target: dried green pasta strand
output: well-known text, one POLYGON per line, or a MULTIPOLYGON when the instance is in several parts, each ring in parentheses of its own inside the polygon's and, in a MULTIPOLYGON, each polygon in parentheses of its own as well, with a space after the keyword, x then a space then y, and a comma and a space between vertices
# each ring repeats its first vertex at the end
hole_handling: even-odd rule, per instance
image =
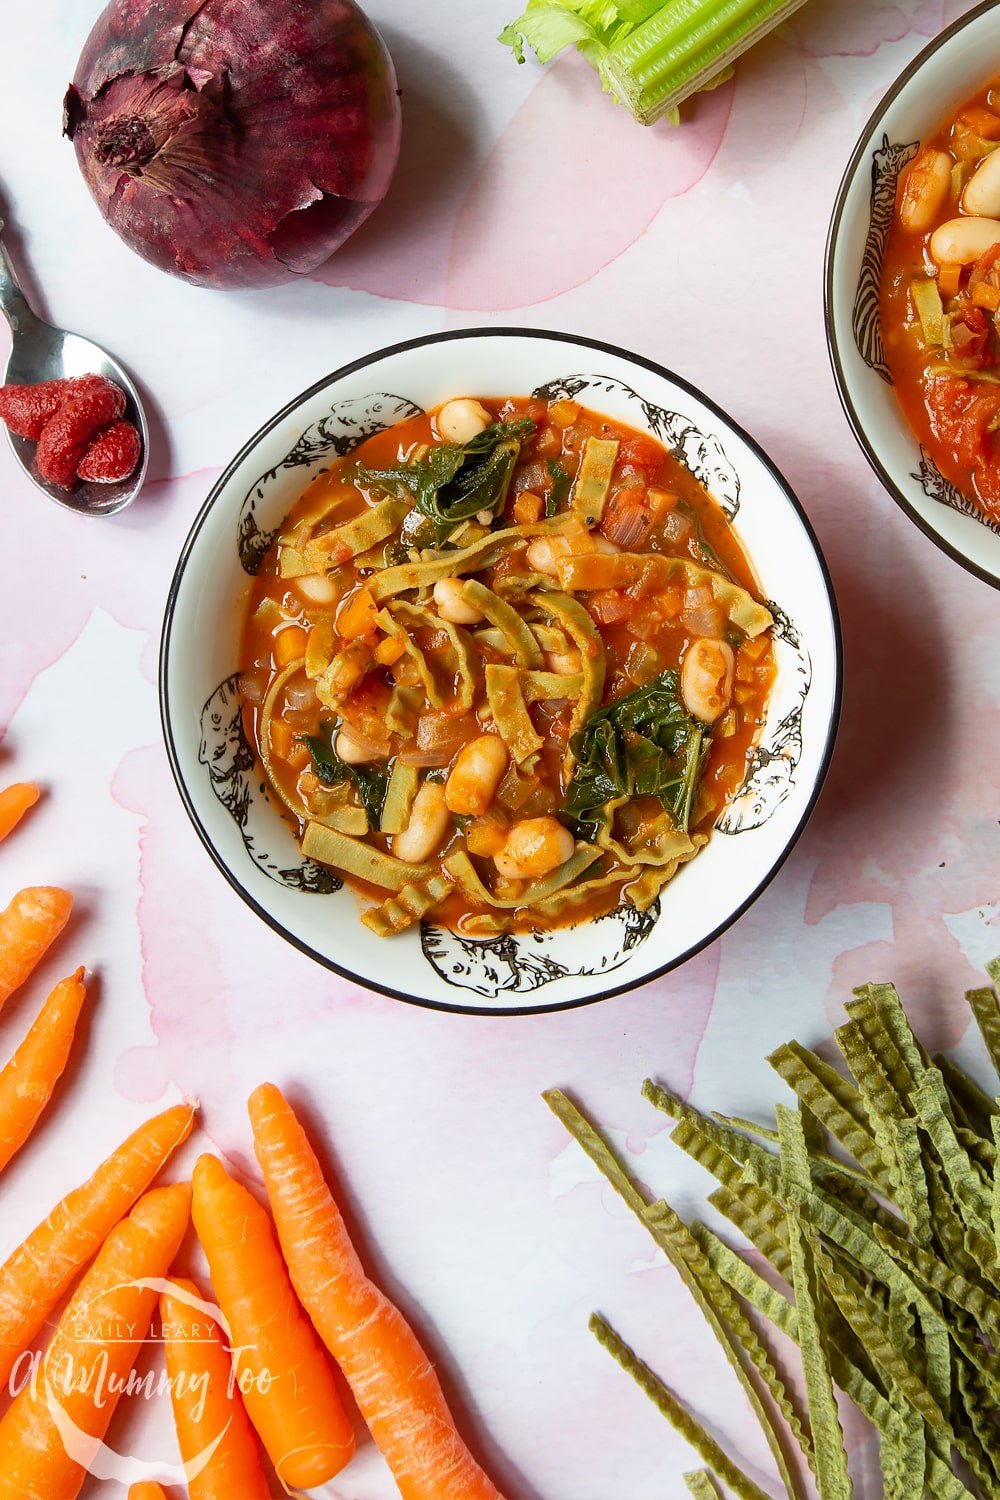
MULTIPOLYGON (((819 1169, 816 1174, 818 1181, 838 1180, 842 1183, 850 1183, 869 1194, 871 1179, 865 1172, 849 1163, 833 1156, 823 1148, 810 1146, 810 1156, 819 1169)), ((778 1143, 778 1132, 741 1117, 726 1115, 713 1111, 710 1118, 721 1125, 756 1136, 765 1141, 778 1143)), ((805 1112, 803 1116, 804 1121, 815 1117, 803 1106, 805 1112)), ((826 1138, 825 1128, 817 1121, 817 1127, 826 1138)))
POLYGON ((1000 1004, 997 997, 1000 980, 1000 957, 989 961, 985 966, 993 987, 988 990, 973 990, 966 996, 972 1008, 995 1070, 1000 1076, 1000 1004))
POLYGON ((914 1086, 914 1079, 893 1038, 883 1021, 878 1007, 870 992, 872 986, 864 986, 854 991, 855 998, 845 1006, 850 1021, 856 1024, 868 1047, 877 1059, 881 1068, 899 1100, 906 1101, 914 1086))
POLYGON ((997 1467, 1000 1456, 1000 1431, 996 1426, 996 1403, 988 1397, 977 1371, 960 1358, 956 1363, 956 1383, 962 1399, 962 1409, 968 1419, 969 1428, 981 1451, 982 1457, 980 1461, 988 1464, 991 1477, 989 1492, 996 1494, 1000 1489, 1000 1472, 997 1467))
POLYGON ((973 1281, 981 1275, 980 1264, 969 1248, 969 1231, 959 1215, 939 1164, 934 1157, 928 1154, 925 1163, 934 1230, 934 1244, 943 1259, 954 1268, 973 1281))
POLYGON ((1000 1262, 1000 1114, 993 1117, 992 1126, 996 1155, 994 1163, 991 1203, 991 1214, 996 1258, 1000 1262))
POLYGON ((507 644, 520 666, 526 669, 540 669, 543 663, 542 651, 528 624, 514 607, 473 577, 465 581, 462 587, 462 596, 465 602, 478 611, 493 625, 502 632, 507 644))
POLYGON ((785 1387, 752 1326, 725 1284, 716 1277, 687 1226, 667 1203, 660 1199, 644 1208, 641 1217, 684 1282, 716 1337, 739 1381, 761 1428, 790 1500, 796 1500, 800 1492, 788 1463, 778 1434, 740 1355, 753 1363, 782 1414, 790 1421, 797 1441, 809 1460, 814 1464, 811 1441, 785 1387))
POLYGON ((432 867, 404 862, 357 839, 311 821, 307 824, 301 843, 303 855, 397 893, 408 885, 420 883, 432 873, 432 867))
POLYGON ((926 1473, 927 1445, 924 1425, 919 1415, 907 1401, 895 1385, 890 1387, 889 1401, 894 1415, 892 1434, 883 1436, 878 1447, 884 1475, 889 1471, 883 1500, 915 1500, 924 1494, 926 1473))
POLYGON ((880 1186, 884 1185, 885 1171, 860 1093, 827 1066, 825 1074, 814 1066, 820 1061, 794 1041, 778 1049, 766 1059, 801 1100, 854 1158, 865 1172, 880 1186), (835 1085, 829 1076, 833 1072, 838 1081, 835 1085), (864 1124, 857 1116, 864 1110, 864 1124))
POLYGON ((867 1299, 860 1284, 838 1272, 831 1258, 823 1248, 818 1237, 810 1236, 810 1244, 822 1273, 824 1283, 832 1299, 883 1377, 895 1385, 928 1425, 946 1437, 951 1437, 950 1424, 925 1386, 909 1368, 905 1358, 893 1345, 886 1327, 876 1312, 874 1303, 867 1299))
POLYGON ((559 673, 543 671, 531 671, 523 674, 522 685, 525 700, 529 705, 537 701, 564 699, 575 700, 583 689, 584 682, 583 673, 559 673))
POLYGON ((652 1371, 599 1315, 593 1314, 590 1320, 590 1329, 600 1343, 636 1382, 661 1413, 697 1452, 702 1460, 740 1500, 770 1500, 765 1492, 742 1470, 736 1465, 703 1426, 652 1371))
POLYGON ((779 1274, 790 1283, 791 1271, 785 1210, 774 1199, 752 1184, 742 1183, 733 1188, 722 1186, 709 1195, 708 1202, 733 1224, 760 1251, 779 1274))
POLYGON ((972 1128, 984 1137, 989 1133, 989 1122, 1000 1113, 1000 1106, 945 1054, 935 1054, 932 1060, 941 1073, 949 1094, 954 1102, 961 1106, 972 1128))
POLYGON ((869 1044, 859 1024, 853 1020, 835 1030, 837 1042, 853 1074, 868 1111, 872 1131, 886 1174, 884 1186, 891 1182, 895 1166, 895 1156, 889 1122, 903 1116, 906 1112, 879 1058, 869 1044))
POLYGON ((982 1174, 973 1164, 957 1139, 953 1125, 943 1106, 944 1083, 935 1069, 927 1069, 924 1083, 914 1096, 919 1121, 929 1136, 960 1214, 967 1227, 983 1235, 989 1235, 989 1198, 982 1174), (936 1075, 938 1086, 932 1081, 936 1075))
POLYGON ((710 1472, 704 1469, 682 1475, 693 1500, 724 1500, 710 1472))
POLYGON ((695 1220, 691 1227, 691 1231, 706 1259, 717 1276, 781 1331, 794 1340, 798 1340, 798 1320, 794 1305, 779 1291, 762 1278, 749 1264, 706 1226, 695 1220))
POLYGON ((891 984, 870 984, 859 992, 871 1001, 884 1028, 890 1037, 912 1080, 912 1088, 918 1087, 921 1081, 928 1062, 927 1054, 913 1034, 895 986, 891 984))
POLYGON ((898 1202, 915 1243, 925 1249, 930 1248, 933 1232, 932 1218, 922 1150, 917 1126, 911 1118, 907 1117, 892 1121, 892 1134, 898 1170, 898 1202))
MULTIPOLYGON (((673 1119, 686 1122, 695 1127, 701 1137, 713 1144, 718 1151, 725 1153, 742 1165, 752 1161, 758 1164, 762 1180, 776 1187, 778 1180, 778 1165, 776 1157, 743 1134, 703 1114, 695 1108, 650 1079, 645 1079, 642 1088, 642 1096, 656 1108, 673 1119)), ((677 1129, 672 1137, 677 1140, 677 1129)))
MULTIPOLYGON (((837 1409, 827 1349, 827 1337, 821 1313, 821 1289, 816 1258, 794 1205, 788 1212, 787 1221, 792 1280, 798 1314, 799 1340, 817 1462, 817 1483, 820 1500, 849 1500, 853 1490, 848 1471, 847 1457, 837 1409)), ((788 1189, 810 1193, 811 1173, 801 1118, 795 1110, 778 1104, 776 1113, 780 1144, 781 1176, 788 1189)))
POLYGON ((559 1088, 543 1091, 542 1098, 571 1136, 575 1139, 608 1182, 619 1194, 630 1209, 641 1219, 647 1200, 608 1143, 592 1123, 574 1103, 559 1088))
POLYGON ((898 1267, 903 1267, 912 1272, 929 1288, 974 1317, 993 1343, 1000 1343, 1000 1302, 941 1261, 938 1257, 891 1234, 877 1226, 875 1232, 880 1246, 890 1254, 898 1267))

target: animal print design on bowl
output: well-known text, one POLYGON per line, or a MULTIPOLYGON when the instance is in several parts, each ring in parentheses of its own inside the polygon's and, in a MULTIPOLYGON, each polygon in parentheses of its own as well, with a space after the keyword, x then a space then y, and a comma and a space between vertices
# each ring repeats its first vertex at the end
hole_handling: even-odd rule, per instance
POLYGON ((260 779, 253 749, 244 731, 242 706, 237 686, 238 674, 232 674, 223 681, 203 706, 200 723, 199 763, 207 768, 213 793, 237 824, 248 855, 268 877, 283 885, 306 892, 328 894, 342 889, 343 881, 330 870, 310 860, 300 860, 289 866, 280 865, 258 842, 261 832, 273 828, 276 812, 265 782, 260 779))
POLYGON ((612 393, 623 394, 638 407, 634 425, 648 427, 672 454, 687 467, 720 505, 729 521, 733 521, 739 510, 740 480, 718 439, 702 432, 690 418, 647 401, 625 383, 611 377, 583 374, 574 375, 550 381, 533 391, 533 397, 549 400, 574 400, 584 392, 588 393, 586 404, 601 410, 600 399, 590 401, 591 394, 612 393))
POLYGON ((554 980, 612 972, 622 966, 653 930, 660 915, 660 899, 643 913, 625 903, 585 926, 517 936, 509 934, 486 940, 470 939, 428 922, 422 923, 421 942, 423 954, 444 982, 492 1000, 535 991, 554 980))
POLYGON ((900 174, 920 150, 919 142, 892 145, 884 133, 881 147, 872 152, 872 177, 870 226, 863 254, 852 323, 855 340, 863 361, 887 383, 892 384, 891 374, 886 361, 879 317, 879 288, 887 239, 891 226, 900 174))
POLYGON ((996 534, 1000 535, 1000 522, 988 516, 953 483, 943 475, 926 449, 921 445, 921 459, 919 469, 910 476, 919 483, 926 497, 953 509, 985 526, 996 534))
POLYGON ((716 825, 716 832, 732 836, 759 828, 769 820, 790 794, 795 784, 795 774, 803 753, 803 715, 812 680, 812 662, 798 629, 786 613, 772 600, 767 605, 775 620, 772 629, 777 667, 776 693, 780 693, 779 717, 762 742, 752 749, 743 783, 716 825))
POLYGON ((377 393, 361 397, 349 398, 334 404, 329 413, 304 431, 293 448, 276 467, 267 471, 257 479, 248 492, 241 508, 237 532, 237 546, 241 565, 248 574, 255 575, 265 554, 278 534, 277 529, 265 532, 258 527, 256 517, 258 506, 264 501, 268 488, 282 472, 297 468, 314 468, 318 474, 325 460, 343 457, 365 439, 398 422, 422 414, 423 408, 405 398, 387 393, 377 393))

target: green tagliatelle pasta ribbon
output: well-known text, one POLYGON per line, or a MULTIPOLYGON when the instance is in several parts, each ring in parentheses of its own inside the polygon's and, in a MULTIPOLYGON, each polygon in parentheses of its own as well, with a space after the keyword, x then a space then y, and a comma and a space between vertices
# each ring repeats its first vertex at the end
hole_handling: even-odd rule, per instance
POLYGON ((379 616, 387 613, 410 629, 421 625, 431 630, 442 631, 447 635, 453 658, 453 678, 456 685, 454 704, 456 711, 467 712, 473 705, 476 680, 476 664, 473 646, 467 631, 450 621, 444 619, 428 606, 393 600, 379 616))
POLYGON ((565 517, 560 515, 535 522, 494 531, 470 546, 433 555, 428 559, 387 568, 368 581, 367 586, 377 603, 398 594, 431 586, 441 580, 474 572, 496 561, 510 544, 528 541, 534 537, 560 531, 565 526, 565 517))
POLYGON ((307 824, 301 847, 304 855, 375 885, 400 893, 408 885, 420 884, 432 874, 432 867, 407 863, 358 840, 311 821, 307 824))
POLYGON ((500 631, 507 646, 521 667, 528 669, 541 668, 543 658, 540 647, 529 625, 511 604, 476 579, 468 579, 462 584, 461 599, 472 608, 478 611, 500 631))
POLYGON ((599 850, 579 845, 570 859, 526 888, 517 898, 500 898, 492 894, 482 882, 467 854, 460 850, 446 857, 443 863, 456 884, 475 904, 498 908, 502 910, 529 909, 536 911, 550 897, 572 883, 600 857, 599 850))

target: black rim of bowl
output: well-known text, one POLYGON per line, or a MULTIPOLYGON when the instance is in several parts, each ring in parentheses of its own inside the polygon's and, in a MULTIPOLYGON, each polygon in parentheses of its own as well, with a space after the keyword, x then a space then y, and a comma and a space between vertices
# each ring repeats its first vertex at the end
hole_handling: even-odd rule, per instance
POLYGON ((900 74, 880 100, 861 133, 842 178, 836 199, 826 244, 824 282, 824 318, 826 341, 839 399, 859 447, 889 495, 915 525, 943 552, 963 568, 994 588, 1000 589, 1000 575, 987 570, 946 539, 920 513, 882 463, 853 402, 842 363, 833 312, 833 286, 834 260, 847 201, 859 167, 866 157, 885 113, 926 62, 952 39, 983 16, 1000 7, 1000 0, 985 0, 982 4, 958 19, 927 44, 900 74))
POLYGON ((158 672, 161 725, 171 771, 186 811, 205 849, 234 891, 274 932, 325 968, 370 991, 431 1010, 479 1017, 543 1015, 580 1008, 636 990, 660 979, 704 950, 744 915, 776 877, 800 837, 816 805, 830 767, 841 715, 843 684, 843 653, 841 624, 831 577, 817 537, 800 501, 769 456, 752 437, 722 409, 691 384, 659 364, 613 344, 552 330, 512 327, 478 327, 431 334, 387 346, 343 366, 313 384, 273 416, 243 445, 212 487, 185 540, 169 587, 162 628, 158 672), (205 521, 233 473, 261 440, 301 405, 337 381, 386 358, 432 344, 477 338, 529 338, 563 343, 620 358, 670 382, 700 402, 737 435, 763 464, 801 523, 816 558, 824 584, 832 628, 834 652, 834 691, 825 743, 816 779, 806 806, 779 855, 750 895, 715 929, 664 965, 630 982, 607 987, 597 993, 547 1005, 507 1007, 449 1003, 394 988, 350 970, 321 953, 286 928, 253 897, 218 852, 195 807, 180 766, 168 705, 168 674, 173 619, 184 572, 205 521))

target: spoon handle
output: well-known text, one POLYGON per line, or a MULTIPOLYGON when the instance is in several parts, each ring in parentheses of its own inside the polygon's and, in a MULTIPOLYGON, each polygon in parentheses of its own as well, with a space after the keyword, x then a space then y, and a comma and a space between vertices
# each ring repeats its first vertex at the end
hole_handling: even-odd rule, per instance
MULTIPOLYGON (((0 240, 0 309, 15 334, 29 323, 36 320, 21 289, 1 238, 0 240)), ((0 216, 0 234, 4 227, 4 220, 0 216)))

